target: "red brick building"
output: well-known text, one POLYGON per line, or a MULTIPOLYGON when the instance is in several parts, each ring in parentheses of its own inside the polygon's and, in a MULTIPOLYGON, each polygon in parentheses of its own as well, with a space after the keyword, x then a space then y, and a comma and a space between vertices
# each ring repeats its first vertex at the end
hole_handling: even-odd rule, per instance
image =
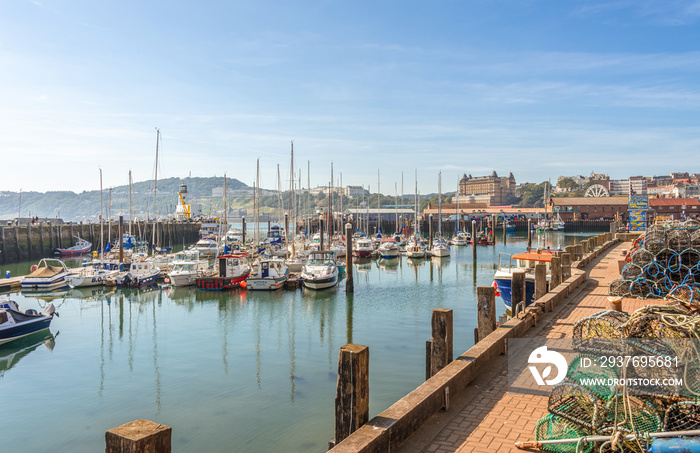
POLYGON ((656 199, 649 199, 649 211, 647 216, 651 221, 655 218, 661 218, 671 220, 683 220, 687 218, 696 218, 700 217, 700 201, 695 198, 660 198, 656 199))

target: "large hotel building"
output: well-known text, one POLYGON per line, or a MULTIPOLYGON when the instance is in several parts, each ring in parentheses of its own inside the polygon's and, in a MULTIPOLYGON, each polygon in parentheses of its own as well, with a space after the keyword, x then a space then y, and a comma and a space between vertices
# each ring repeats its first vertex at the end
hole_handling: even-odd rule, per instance
POLYGON ((489 176, 484 176, 474 177, 464 174, 459 183, 459 191, 458 196, 460 204, 482 204, 486 206, 504 206, 511 198, 516 196, 516 183, 512 172, 506 177, 499 177, 495 171, 489 176))

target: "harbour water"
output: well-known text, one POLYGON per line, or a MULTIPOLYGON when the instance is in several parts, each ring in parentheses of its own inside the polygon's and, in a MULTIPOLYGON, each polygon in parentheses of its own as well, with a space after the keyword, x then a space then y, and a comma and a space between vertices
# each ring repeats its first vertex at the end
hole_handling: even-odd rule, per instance
MULTIPOLYGON (((478 261, 474 267, 471 247, 453 247, 449 258, 412 261, 404 257, 394 262, 369 261, 355 264, 355 294, 345 294, 344 281, 331 290, 281 290, 273 293, 236 291, 222 293, 165 287, 137 290, 72 290, 47 297, 17 293, 10 295, 23 308, 40 308, 51 300, 61 315, 53 320, 49 335, 42 334, 0 347, 0 384, 5 391, 2 414, 9 423, 2 432, 3 451, 91 452, 104 450, 104 431, 141 417, 173 427, 173 451, 242 452, 324 452, 333 435, 334 409, 338 349, 345 343, 359 343, 370 347, 370 417, 382 411, 423 382, 425 373, 425 342, 430 336, 430 319, 433 308, 454 309, 454 350, 456 355, 471 347, 476 319, 476 287, 491 285, 499 253, 512 254, 526 249, 526 236, 509 235, 505 244, 478 247, 478 261)), ((543 246, 563 247, 586 238, 583 234, 550 233, 533 239, 543 246)), ((504 305, 497 299, 497 315, 504 313, 504 305)), ((13 275, 27 271, 18 266, 13 275)))

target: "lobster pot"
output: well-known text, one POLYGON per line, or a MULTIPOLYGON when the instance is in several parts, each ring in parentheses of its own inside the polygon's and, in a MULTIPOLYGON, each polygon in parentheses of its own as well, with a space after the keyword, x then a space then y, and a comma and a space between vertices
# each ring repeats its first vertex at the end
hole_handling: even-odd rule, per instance
POLYGON ((624 297, 630 295, 630 282, 622 279, 618 279, 611 282, 609 286, 609 295, 613 296, 617 296, 624 297))
POLYGON ((674 287, 668 294, 668 298, 673 300, 679 303, 685 307, 692 310, 700 310, 700 288, 697 286, 689 284, 685 284, 674 287))
POLYGON ((614 310, 607 310, 591 315, 576 322, 573 329, 573 348, 578 352, 596 354, 615 354, 623 351, 623 343, 622 326, 628 321, 629 316, 625 313, 614 310))
POLYGON ((667 431, 700 430, 700 402, 696 400, 687 400, 678 402, 669 406, 665 412, 663 423, 663 430, 667 431))
POLYGON ((579 354, 571 360, 568 367, 567 378, 578 384, 587 383, 586 388, 602 399, 609 398, 615 394, 616 388, 615 382, 619 377, 619 369, 614 366, 607 366, 608 364, 601 361, 599 355, 579 354))
POLYGON ((700 229, 696 229, 698 230, 694 230, 691 234, 691 239, 692 247, 695 249, 700 249, 700 229))
POLYGON ((696 249, 691 248, 683 251, 680 255, 680 259, 682 264, 693 271, 694 275, 700 272, 700 252, 696 249))
MULTIPOLYGON (((538 421, 535 430, 535 437, 536 441, 564 439, 573 439, 582 437, 588 435, 590 432, 581 427, 576 425, 565 419, 552 414, 548 414, 538 421)), ((593 443, 582 444, 577 451, 577 442, 572 443, 552 444, 542 445, 541 450, 559 453, 590 453, 594 445, 593 443)))
POLYGON ((622 279, 629 281, 633 281, 637 279, 642 276, 643 272, 643 267, 634 263, 629 263, 624 266, 621 272, 622 279))
POLYGON ((692 241, 690 233, 684 229, 676 229, 670 230, 667 234, 667 243, 669 248, 675 251, 682 251, 687 249, 692 246, 692 241))
MULTIPOLYGON (((595 445, 594 453, 646 453, 645 447, 646 443, 642 440, 638 442, 633 439, 621 439, 614 445, 610 442, 600 442, 595 445)), ((611 427, 605 427, 595 434, 608 436, 611 438, 618 432, 625 436, 633 433, 623 426, 622 426, 615 429, 611 427)))
POLYGON ((663 322, 664 316, 687 315, 690 313, 685 309, 679 306, 657 305, 648 305, 635 311, 633 318, 625 325, 623 335, 632 339, 637 338, 685 338, 689 335, 679 327, 674 327, 663 322))
POLYGON ((614 428, 616 421, 618 427, 625 431, 640 433, 650 433, 660 431, 662 424, 661 418, 656 409, 652 403, 636 397, 628 395, 627 396, 617 395, 609 400, 606 406, 606 413, 607 417, 602 431, 614 428))
POLYGON ((642 248, 635 251, 631 256, 631 263, 641 267, 645 267, 649 265, 655 258, 654 254, 647 250, 642 248))
POLYGON ((595 430, 601 426, 605 420, 605 405, 604 400, 599 397, 590 390, 567 378, 565 378, 562 382, 554 386, 548 401, 548 409, 550 413, 565 419, 583 428, 590 430, 595 430))

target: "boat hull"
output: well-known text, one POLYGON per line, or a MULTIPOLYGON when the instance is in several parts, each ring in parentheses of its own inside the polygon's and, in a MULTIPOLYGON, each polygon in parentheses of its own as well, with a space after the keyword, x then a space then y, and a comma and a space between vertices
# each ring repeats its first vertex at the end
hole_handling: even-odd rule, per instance
POLYGON ((200 277, 195 280, 195 284, 198 289, 210 291, 222 291, 236 288, 240 286, 241 282, 245 281, 249 274, 245 274, 245 275, 233 277, 200 277))
POLYGON ((116 280, 116 285, 121 288, 124 287, 134 288, 135 287, 142 287, 150 285, 155 284, 159 275, 160 274, 155 274, 150 276, 142 277, 137 277, 135 282, 133 278, 129 281, 127 281, 123 278, 119 279, 118 277, 116 280))
POLYGON ((372 253, 372 250, 353 250, 353 256, 359 258, 367 258, 371 257, 372 253))
POLYGON ((51 252, 55 255, 63 257, 68 257, 79 256, 87 254, 91 251, 92 246, 88 246, 90 247, 86 247, 78 249, 55 249, 51 252))
MULTIPOLYGON (((506 307, 510 309, 512 308, 511 299, 512 288, 511 286, 511 278, 496 278, 495 281, 498 287, 498 291, 500 292, 500 296, 506 307)), ((525 296, 526 306, 531 305, 534 301, 534 287, 535 285, 534 280, 526 279, 525 282, 525 296)))
POLYGON ((338 274, 324 278, 302 278, 302 282, 304 287, 315 290, 324 289, 330 288, 334 286, 338 283, 338 274))
POLYGON ((249 290, 261 290, 272 291, 277 290, 283 287, 285 282, 287 278, 285 275, 281 277, 271 278, 248 278, 246 281, 246 288, 249 290))
POLYGON ((0 327, 0 344, 2 344, 19 339, 32 334, 38 332, 48 329, 52 320, 52 316, 42 316, 37 319, 13 324, 7 327, 0 327))
POLYGON ((36 291, 49 291, 60 288, 69 286, 66 279, 66 275, 62 275, 55 278, 49 279, 42 279, 25 277, 20 283, 21 289, 25 290, 36 291))

